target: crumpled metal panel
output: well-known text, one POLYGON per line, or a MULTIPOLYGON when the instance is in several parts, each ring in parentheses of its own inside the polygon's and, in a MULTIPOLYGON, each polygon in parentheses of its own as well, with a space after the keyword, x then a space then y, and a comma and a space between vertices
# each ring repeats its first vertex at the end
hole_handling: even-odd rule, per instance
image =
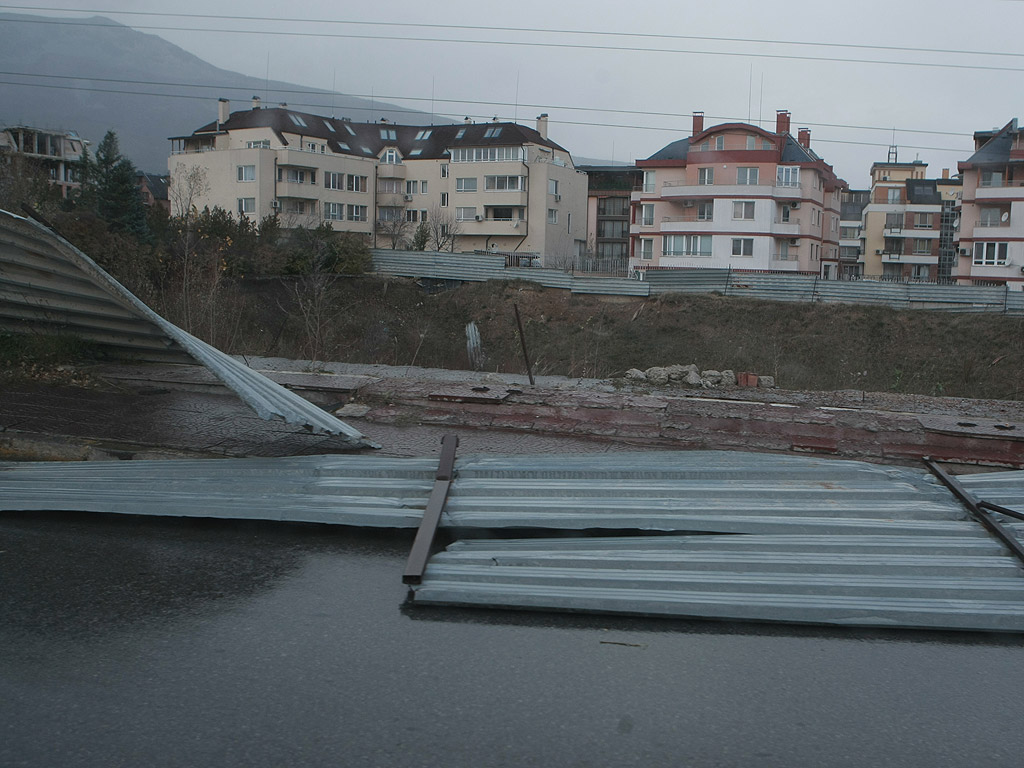
POLYGON ((0 210, 0 329, 18 332, 67 332, 132 353, 146 359, 201 363, 229 387, 263 419, 281 418, 288 423, 304 426, 315 433, 337 434, 354 447, 373 446, 358 430, 160 317, 76 247, 37 222, 0 210))

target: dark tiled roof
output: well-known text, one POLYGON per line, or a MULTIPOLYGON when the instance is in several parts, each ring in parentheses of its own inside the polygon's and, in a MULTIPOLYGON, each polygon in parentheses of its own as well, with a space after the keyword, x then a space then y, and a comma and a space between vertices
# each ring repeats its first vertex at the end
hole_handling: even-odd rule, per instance
POLYGON ((785 145, 784 143, 780 162, 785 163, 793 163, 814 162, 822 159, 809 149, 804 147, 790 134, 786 134, 785 145))
POLYGON ((922 179, 907 179, 906 184, 908 202, 912 204, 941 204, 943 199, 937 189, 937 185, 935 180, 922 179))
POLYGON ((648 160, 686 160, 691 139, 685 138, 671 143, 652 155, 648 160))
POLYGON ((412 126, 389 123, 360 123, 301 112, 283 107, 276 107, 234 112, 223 125, 213 121, 196 130, 192 135, 253 128, 271 128, 283 143, 285 132, 327 142, 333 152, 367 157, 376 156, 386 147, 397 147, 403 157, 443 158, 449 147, 513 146, 531 143, 564 151, 569 151, 549 139, 543 138, 535 129, 509 122, 463 123, 428 126, 412 126), (386 138, 386 131, 393 131, 395 139, 386 138), (293 114, 306 125, 297 124, 292 118, 293 114), (427 132, 427 137, 416 140, 417 136, 427 132))
POLYGON ((1003 164, 1009 161, 1011 150, 1017 130, 1017 121, 1013 120, 997 132, 980 132, 975 134, 975 138, 983 138, 987 135, 993 136, 962 165, 970 166, 992 164, 1003 164))
POLYGON ((137 179, 140 183, 144 180, 153 198, 157 200, 168 200, 168 176, 147 173, 139 170, 136 175, 137 179))

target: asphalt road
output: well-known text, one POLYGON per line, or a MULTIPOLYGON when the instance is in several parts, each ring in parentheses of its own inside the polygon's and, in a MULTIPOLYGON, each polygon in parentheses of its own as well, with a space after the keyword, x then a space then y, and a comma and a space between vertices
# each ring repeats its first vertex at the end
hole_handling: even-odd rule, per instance
POLYGON ((1014 637, 885 631, 857 631, 408 607, 400 577, 411 536, 367 533, 334 528, 76 515, 4 514, 0 516, 0 765, 55 768, 137 766, 417 766, 783 766, 1020 766, 1024 747, 1018 706, 1024 686, 1024 640, 1014 637))

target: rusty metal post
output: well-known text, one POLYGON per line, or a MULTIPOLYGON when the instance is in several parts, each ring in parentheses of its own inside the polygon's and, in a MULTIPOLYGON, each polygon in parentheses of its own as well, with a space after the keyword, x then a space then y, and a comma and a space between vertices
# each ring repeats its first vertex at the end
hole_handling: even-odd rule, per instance
POLYGON ((525 363, 530 384, 535 386, 535 382, 528 354, 524 331, 519 312, 518 306, 515 302, 513 306, 523 353, 525 363))

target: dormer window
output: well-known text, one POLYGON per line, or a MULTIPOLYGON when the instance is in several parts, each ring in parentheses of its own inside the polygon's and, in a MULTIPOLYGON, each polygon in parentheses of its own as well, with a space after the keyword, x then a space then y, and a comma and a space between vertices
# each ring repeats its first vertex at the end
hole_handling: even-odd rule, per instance
POLYGON ((401 160, 397 150, 393 148, 387 148, 381 156, 381 164, 400 164, 401 160))

